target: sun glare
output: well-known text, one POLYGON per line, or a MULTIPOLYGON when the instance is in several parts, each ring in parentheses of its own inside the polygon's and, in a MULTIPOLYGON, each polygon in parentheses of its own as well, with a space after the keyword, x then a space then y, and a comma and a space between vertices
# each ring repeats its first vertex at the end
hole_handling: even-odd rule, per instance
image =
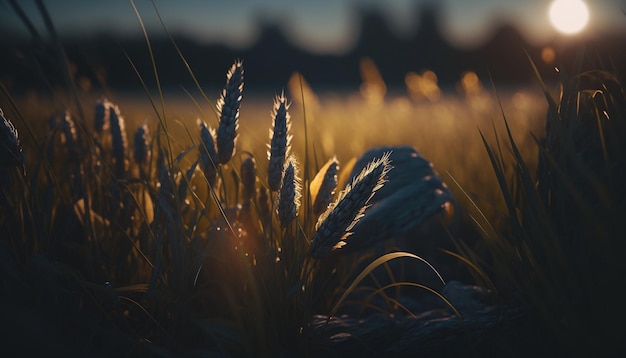
POLYGON ((559 32, 566 34, 574 34, 580 32, 587 24, 589 17, 589 12, 585 3, 581 0, 554 0, 549 9, 549 17, 552 24, 559 32))

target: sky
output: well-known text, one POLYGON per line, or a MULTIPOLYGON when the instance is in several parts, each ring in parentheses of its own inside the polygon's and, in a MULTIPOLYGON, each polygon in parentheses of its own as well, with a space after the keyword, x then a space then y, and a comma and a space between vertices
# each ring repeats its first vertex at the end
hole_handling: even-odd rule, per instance
MULTIPOLYGON (((518 27, 530 42, 539 43, 553 39, 557 34, 550 24, 547 11, 552 0, 324 0, 153 0, 169 31, 175 33, 183 33, 203 42, 212 43, 217 42, 240 48, 252 44, 258 34, 258 25, 264 21, 275 22, 284 28, 288 37, 300 46, 315 53, 340 53, 349 49, 355 38, 358 21, 354 9, 360 5, 380 10, 399 34, 408 32, 415 24, 416 4, 436 2, 442 5, 442 30, 450 42, 462 47, 470 47, 479 43, 498 25, 508 23, 518 27)), ((141 35, 141 30, 130 0, 51 0, 45 2, 60 34, 67 37, 105 32, 124 35, 141 35)), ((596 33, 619 31, 626 33, 626 0, 586 0, 590 15, 589 23, 585 31, 596 33)), ((150 34, 159 34, 163 32, 151 0, 134 0, 150 34)), ((0 20, 4 30, 14 34, 25 34, 26 30, 13 13, 6 0, 0 0, 0 20)), ((44 28, 32 0, 20 0, 19 3, 31 17, 39 28, 44 28)))

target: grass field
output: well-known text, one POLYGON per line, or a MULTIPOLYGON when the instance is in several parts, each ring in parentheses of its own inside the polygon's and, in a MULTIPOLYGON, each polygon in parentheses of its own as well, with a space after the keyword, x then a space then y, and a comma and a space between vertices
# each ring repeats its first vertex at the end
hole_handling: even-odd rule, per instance
MULTIPOLYGON (((339 93, 315 90, 298 74, 274 93, 246 93, 244 62, 225 65, 226 86, 203 94, 194 89, 169 91, 85 93, 67 71, 70 86, 44 94, 13 95, 3 85, 0 103, 3 113, 0 142, 0 283, 4 338, 24 354, 52 353, 97 356, 340 356, 356 352, 385 353, 382 343, 352 334, 348 351, 339 349, 348 332, 329 335, 328 324, 340 319, 377 332, 374 317, 353 312, 378 312, 394 322, 418 320, 423 312, 411 312, 405 299, 428 296, 449 314, 450 329, 429 338, 429 354, 470 350, 478 356, 571 356, 577 353, 608 355, 620 350, 621 333, 610 325, 624 318, 617 289, 624 276, 625 151, 626 100, 620 79, 610 70, 599 68, 562 76, 553 88, 538 77, 536 85, 500 88, 471 72, 464 75, 455 88, 439 88, 432 73, 407 74, 405 88, 388 89, 374 63, 363 58, 361 87, 339 93), (444 281, 459 280, 490 292, 490 307, 496 312, 479 332, 469 328, 484 316, 463 306, 463 316, 440 287, 403 277, 419 268, 444 281), (394 153, 381 153, 360 168, 354 161, 369 149, 381 146, 412 146, 422 155, 409 154, 394 165, 394 153), (463 268, 450 271, 444 261, 429 261, 435 251, 463 268), (418 245, 397 248, 383 245, 400 236, 418 245), (517 308, 522 319, 512 320, 503 312, 517 308), (432 166, 410 167, 419 158, 432 166)), ((423 353, 424 346, 408 344, 401 353, 407 355, 423 353)))
MULTIPOLYGON (((380 98, 373 98, 356 88, 350 93, 344 91, 319 93, 308 86, 306 79, 295 74, 284 88, 291 103, 293 146, 297 153, 304 153, 304 122, 308 124, 310 146, 321 163, 334 155, 344 164, 370 148, 383 145, 411 145, 433 163, 446 182, 450 182, 450 176, 464 184, 464 189, 478 197, 488 206, 502 206, 502 197, 497 190, 485 192, 484 188, 498 188, 490 163, 485 157, 485 150, 479 130, 491 141, 495 134, 504 135, 504 115, 530 168, 535 168, 538 151, 531 133, 540 138, 544 134, 547 105, 539 84, 513 88, 492 88, 485 78, 466 94, 460 89, 442 89, 438 98, 429 100, 426 96, 419 97, 405 87, 386 94, 381 88, 380 98), (350 133, 349 137, 337 138, 337 133, 350 133)), ((181 89, 165 95, 165 108, 177 150, 181 151, 191 143, 187 132, 199 118, 217 127, 214 103, 220 89, 207 94, 211 102, 207 102, 200 94, 190 95, 181 89)), ((260 164, 267 160, 265 150, 268 140, 268 130, 272 120, 270 113, 274 97, 283 89, 277 89, 277 93, 260 93, 244 94, 245 99, 241 107, 239 148, 253 153, 260 164)), ((153 131, 159 124, 147 94, 140 92, 109 94, 109 99, 118 105, 130 130, 146 121, 153 131)), ((19 100, 24 117, 46 122, 52 111, 63 106, 49 98, 31 94, 19 100)), ((94 104, 103 95, 98 93, 83 94, 82 107, 91 116, 94 104)), ((44 127, 34 126, 35 131, 44 127)))

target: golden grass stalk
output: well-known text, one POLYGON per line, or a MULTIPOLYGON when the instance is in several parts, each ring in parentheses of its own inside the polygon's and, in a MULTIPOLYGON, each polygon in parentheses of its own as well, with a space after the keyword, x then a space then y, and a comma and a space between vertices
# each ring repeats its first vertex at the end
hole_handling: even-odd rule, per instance
POLYGON ((240 103, 241 103, 244 80, 244 71, 242 62, 237 60, 231 67, 227 74, 227 82, 217 103, 217 109, 219 113, 219 124, 217 134, 217 148, 219 163, 224 164, 228 163, 234 154, 236 141, 238 133, 238 123, 240 103))
POLYGON ((383 154, 381 158, 374 160, 368 164, 352 182, 346 186, 334 203, 330 204, 323 214, 319 218, 316 224, 316 231, 313 238, 310 251, 312 256, 318 258, 326 257, 333 251, 346 246, 346 240, 351 234, 351 230, 363 216, 370 200, 377 190, 381 188, 386 181, 386 176, 391 168, 390 157, 391 151, 383 154))

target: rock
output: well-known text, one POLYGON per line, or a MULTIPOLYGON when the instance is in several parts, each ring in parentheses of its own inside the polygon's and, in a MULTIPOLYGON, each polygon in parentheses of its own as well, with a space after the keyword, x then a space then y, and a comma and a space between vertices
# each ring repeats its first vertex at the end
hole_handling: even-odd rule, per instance
POLYGON ((521 330, 515 327, 526 320, 519 309, 513 308, 496 309, 489 301, 492 293, 477 286, 463 284, 457 281, 452 281, 444 287, 442 293, 461 313, 462 317, 458 317, 451 309, 442 308, 441 304, 426 300, 413 308, 421 307, 424 311, 401 314, 372 313, 364 316, 344 315, 333 317, 321 315, 314 316, 310 326, 323 349, 313 353, 313 356, 326 356, 330 351, 340 356, 418 356, 422 357, 491 356, 497 351, 493 344, 493 338, 517 337, 521 330))
POLYGON ((455 201, 447 186, 438 176, 430 162, 419 154, 417 150, 409 146, 383 146, 368 150, 358 159, 350 174, 350 178, 356 177, 369 162, 380 157, 387 152, 391 152, 390 156, 392 168, 387 176, 387 181, 382 188, 377 191, 370 201, 370 206, 365 212, 364 216, 353 229, 353 233, 349 245, 361 247, 368 247, 372 245, 389 239, 400 240, 419 240, 415 236, 420 226, 437 214, 441 214, 445 219, 449 219, 453 213, 455 201))
MULTIPOLYGON (((455 209, 456 202, 450 190, 437 174, 433 165, 414 148, 410 146, 383 146, 373 148, 363 153, 357 160, 349 175, 349 182, 356 176, 372 161, 382 157, 386 152, 391 152, 390 156, 392 168, 387 175, 387 182, 374 194, 364 215, 354 227, 346 245, 340 249, 344 261, 351 263, 359 263, 357 267, 348 265, 347 272, 358 272, 377 257, 392 251, 404 251, 413 253, 423 258, 435 267, 444 278, 451 277, 458 278, 457 274, 461 269, 464 276, 468 273, 466 267, 460 267, 459 261, 441 252, 441 248, 454 249, 445 226, 451 227, 455 209), (366 252, 371 259, 361 261, 366 252)), ((432 269, 423 263, 408 259, 399 259, 388 262, 396 280, 416 282, 438 289, 442 289, 442 283, 432 269)), ((382 268, 374 273, 379 282, 387 282, 388 277, 382 268)), ((364 280, 363 285, 375 284, 364 280)), ((336 268, 340 263, 334 262, 336 268)))

